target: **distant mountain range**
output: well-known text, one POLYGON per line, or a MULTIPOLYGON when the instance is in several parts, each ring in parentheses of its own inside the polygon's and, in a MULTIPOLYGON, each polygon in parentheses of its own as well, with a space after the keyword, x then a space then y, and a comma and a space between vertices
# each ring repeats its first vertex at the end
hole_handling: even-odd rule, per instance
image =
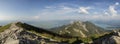
MULTIPOLYGON (((102 28, 96 25, 91 22, 87 21, 84 22, 80 21, 73 21, 73 22, 66 24, 62 26, 63 25, 56 27, 52 28, 47 30, 47 29, 40 28, 30 25, 26 23, 18 22, 14 22, 0 27, 0 44, 78 44, 85 43, 85 44, 89 43, 93 44, 92 43, 96 44, 94 43, 99 43, 99 41, 101 42, 100 40, 104 41, 103 37, 104 38, 105 36, 105 40, 109 40, 111 39, 107 39, 110 37, 114 35, 116 36, 116 34, 111 34, 113 35, 110 34, 113 33, 113 32, 105 30, 102 28), (106 38, 106 35, 111 35, 111 36, 107 36, 106 38)), ((120 38, 118 37, 118 39, 111 40, 114 41, 116 42, 114 43, 118 43, 114 40, 120 41, 118 40, 120 38)), ((103 43, 107 44, 109 43, 105 42, 103 43)), ((118 35, 119 35, 119 33, 117 34, 118 35)), ((110 43, 112 44, 112 42, 110 43)), ((103 44, 102 42, 101 44, 103 44)))

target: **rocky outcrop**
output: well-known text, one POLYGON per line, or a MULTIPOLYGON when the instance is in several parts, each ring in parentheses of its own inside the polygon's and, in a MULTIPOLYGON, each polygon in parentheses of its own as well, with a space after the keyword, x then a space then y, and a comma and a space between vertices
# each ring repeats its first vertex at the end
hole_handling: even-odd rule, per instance
POLYGON ((11 26, 7 29, 4 31, 0 33, 0 44, 45 44, 46 42, 50 42, 57 43, 53 41, 48 40, 50 39, 39 37, 41 36, 37 36, 36 34, 28 32, 27 30, 23 28, 16 25, 18 23, 22 23, 20 22, 14 22, 16 23, 11 23, 11 26))
POLYGON ((95 40, 94 39, 94 44, 120 44, 120 32, 113 32, 109 34, 107 34, 105 35, 95 40))

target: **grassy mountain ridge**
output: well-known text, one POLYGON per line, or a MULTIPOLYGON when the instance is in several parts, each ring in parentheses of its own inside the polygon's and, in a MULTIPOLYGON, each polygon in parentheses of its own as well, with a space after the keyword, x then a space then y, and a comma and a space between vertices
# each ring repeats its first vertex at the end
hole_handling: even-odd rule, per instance
POLYGON ((51 30, 56 33, 63 35, 65 35, 77 37, 81 39, 85 42, 93 41, 92 40, 92 38, 98 38, 100 36, 104 35, 106 32, 103 28, 99 27, 92 23, 88 21, 84 22, 78 21, 76 21, 69 24, 65 25, 64 25, 60 27, 52 28, 51 30))
MULTIPOLYGON (((81 21, 77 21, 67 25, 64 25, 60 27, 52 28, 54 33, 55 32, 55 33, 59 33, 60 34, 70 33, 68 35, 71 34, 71 35, 75 35, 74 33, 80 34, 78 31, 82 31, 83 33, 85 33, 85 34, 95 34, 96 33, 96 34, 100 34, 103 33, 105 31, 104 29, 93 24, 93 23, 87 21, 87 22, 81 22, 81 21), (65 31, 69 31, 69 32, 65 32, 65 31), (62 33, 60 33, 60 30, 62 33), (63 32, 62 32, 63 31, 63 32), (70 32, 71 32, 71 33, 70 32)), ((79 36, 79 35, 78 36, 79 36)))

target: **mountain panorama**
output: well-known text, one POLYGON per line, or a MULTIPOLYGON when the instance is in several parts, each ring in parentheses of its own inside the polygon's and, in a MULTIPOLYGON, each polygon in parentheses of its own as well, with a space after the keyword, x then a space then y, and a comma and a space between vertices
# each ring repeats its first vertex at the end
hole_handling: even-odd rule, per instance
POLYGON ((26 23, 20 22, 13 22, 3 26, 0 26, 0 44, 120 44, 120 34, 119 30, 106 30, 88 21, 84 22, 79 21, 75 21, 71 23, 69 23, 69 24, 58 27, 56 27, 49 29, 43 29, 42 27, 40 28, 30 25, 26 23))
POLYGON ((0 44, 120 44, 120 0, 0 0, 0 44))

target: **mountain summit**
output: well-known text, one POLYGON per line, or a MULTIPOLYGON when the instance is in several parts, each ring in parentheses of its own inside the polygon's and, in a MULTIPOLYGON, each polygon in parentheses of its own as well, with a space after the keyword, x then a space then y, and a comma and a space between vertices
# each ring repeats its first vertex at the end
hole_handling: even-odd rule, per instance
POLYGON ((92 35, 93 35, 97 34, 95 35, 100 34, 104 32, 104 29, 100 27, 99 27, 92 23, 87 21, 86 22, 77 21, 70 23, 71 24, 60 26, 62 27, 51 28, 55 30, 52 31, 60 34, 61 34, 73 36, 84 37, 82 38, 87 37, 88 37, 92 35))
POLYGON ((88 21, 84 22, 80 21, 76 21, 72 22, 69 24, 58 27, 53 28, 50 30, 61 35, 65 35, 70 36, 77 37, 85 43, 92 43, 93 42, 92 39, 97 38, 105 34, 106 32, 107 31, 102 28, 88 21))

